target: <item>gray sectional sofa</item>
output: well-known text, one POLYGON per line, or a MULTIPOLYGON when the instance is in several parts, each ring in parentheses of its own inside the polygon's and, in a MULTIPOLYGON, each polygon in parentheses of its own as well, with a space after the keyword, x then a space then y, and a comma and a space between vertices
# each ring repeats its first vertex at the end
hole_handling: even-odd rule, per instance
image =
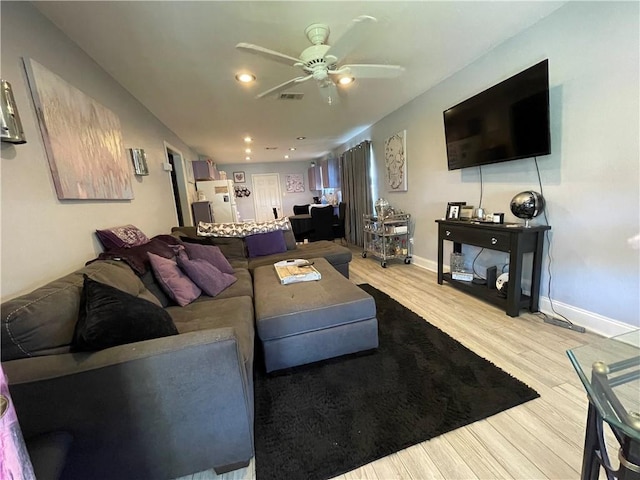
MULTIPOLYGON (((253 455, 253 377, 255 321, 251 269, 286 258, 324 257, 346 277, 351 256, 350 250, 332 242, 319 242, 292 248, 285 253, 249 259, 239 239, 215 239, 234 267, 237 281, 216 297, 203 296, 185 307, 163 305, 149 274, 141 275, 123 261, 105 259, 94 261, 81 269, 1 305, 2 364, 24 436, 27 440, 53 432, 66 432, 73 439, 64 463, 62 478, 83 479, 169 479, 213 468, 219 473, 246 466, 253 455), (70 347, 78 314, 84 275, 164 307, 179 332, 175 335, 116 346, 94 352, 72 352, 70 347)), ((173 237, 193 236, 192 241, 203 241, 190 228, 174 230, 173 237)))

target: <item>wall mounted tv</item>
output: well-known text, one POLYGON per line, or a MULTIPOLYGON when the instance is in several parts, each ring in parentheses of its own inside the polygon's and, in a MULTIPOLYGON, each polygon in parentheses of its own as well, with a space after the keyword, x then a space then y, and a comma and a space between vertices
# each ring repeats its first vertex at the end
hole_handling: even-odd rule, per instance
POLYGON ((454 106, 443 112, 449 171, 457 169, 512 160, 550 154, 549 99, 548 60, 544 60, 518 74, 454 106))

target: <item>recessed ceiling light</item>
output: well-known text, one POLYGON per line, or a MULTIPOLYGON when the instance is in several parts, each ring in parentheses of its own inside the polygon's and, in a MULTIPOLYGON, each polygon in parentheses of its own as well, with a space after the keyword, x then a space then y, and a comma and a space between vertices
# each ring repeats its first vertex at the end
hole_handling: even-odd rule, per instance
POLYGON ((246 148, 245 151, 245 153, 251 153, 251 149, 250 148, 246 148))
POLYGON ((355 81, 354 77, 341 77, 338 81, 339 84, 342 85, 348 85, 354 82, 355 81))
POLYGON ((247 73, 240 73, 235 76, 236 80, 242 83, 250 83, 256 80, 256 78, 254 75, 247 73))
POLYGON ((245 157, 245 161, 246 159, 248 161, 252 159, 250 158, 252 157, 249 156, 245 157))
POLYGON ((297 149, 294 147, 290 147, 289 149, 290 151, 294 151, 297 149))
POLYGON ((285 155, 284 157, 285 159, 289 159, 289 155, 285 155))
POLYGON ((307 138, 304 136, 300 136, 295 138, 298 140, 303 140, 307 138))
POLYGON ((245 144, 246 143, 250 143, 252 142, 252 138, 250 136, 246 136, 244 139, 245 144))

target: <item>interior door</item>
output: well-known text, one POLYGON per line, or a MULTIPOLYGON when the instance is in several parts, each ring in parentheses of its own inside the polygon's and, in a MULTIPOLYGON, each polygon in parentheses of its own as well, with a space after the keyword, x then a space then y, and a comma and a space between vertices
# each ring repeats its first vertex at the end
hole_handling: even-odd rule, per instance
POLYGON ((265 221, 274 219, 274 208, 278 215, 278 217, 282 216, 281 197, 279 174, 275 173, 269 174, 253 174, 252 179, 254 203, 256 221, 265 221))

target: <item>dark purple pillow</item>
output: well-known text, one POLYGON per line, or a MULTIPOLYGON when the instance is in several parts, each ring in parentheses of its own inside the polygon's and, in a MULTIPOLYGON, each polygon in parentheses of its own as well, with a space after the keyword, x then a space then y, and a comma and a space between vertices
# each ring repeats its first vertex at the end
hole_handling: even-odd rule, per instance
POLYGON ((152 253, 165 258, 173 258, 177 253, 177 249, 182 248, 182 242, 178 239, 169 235, 159 235, 152 238, 149 242, 139 246, 127 248, 113 248, 98 255, 98 259, 103 260, 120 260, 125 262, 139 275, 143 275, 150 269, 149 262, 147 253, 152 253))
POLYGON ((139 229, 133 225, 129 224, 123 226, 113 227, 101 230, 96 230, 96 233, 104 248, 107 250, 115 248, 128 248, 142 245, 149 242, 149 238, 139 229))
POLYGON ((271 232, 258 234, 245 237, 245 241, 250 258, 286 252, 287 248, 282 229, 271 232))
POLYGON ((209 296, 214 297, 235 282, 237 278, 230 274, 222 272, 210 263, 202 259, 198 259, 192 260, 183 255, 177 257, 177 264, 189 278, 192 281, 203 291, 209 296))
POLYGON ((198 259, 206 261, 215 267, 223 273, 232 274, 234 273, 234 269, 226 258, 222 253, 219 247, 211 245, 206 245, 191 243, 184 243, 185 250, 190 260, 194 260, 198 259))

